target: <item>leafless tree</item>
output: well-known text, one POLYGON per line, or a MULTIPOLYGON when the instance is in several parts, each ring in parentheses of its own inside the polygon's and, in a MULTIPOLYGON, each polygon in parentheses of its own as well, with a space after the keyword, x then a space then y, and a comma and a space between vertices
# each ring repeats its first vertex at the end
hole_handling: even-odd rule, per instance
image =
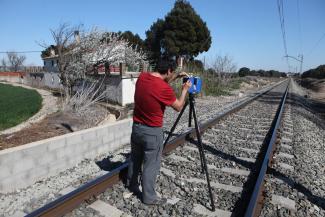
POLYGON ((81 25, 73 27, 65 23, 60 25, 57 30, 50 30, 57 49, 58 67, 65 95, 65 107, 72 107, 76 110, 84 110, 81 105, 86 106, 93 104, 85 101, 91 99, 91 102, 97 101, 102 96, 94 87, 101 89, 101 84, 99 80, 94 86, 84 85, 82 90, 78 89, 77 93, 73 94, 73 89, 78 82, 86 80, 88 73, 93 71, 97 67, 103 64, 113 64, 124 63, 131 66, 138 65, 145 61, 146 57, 144 53, 135 49, 126 41, 120 38, 117 34, 101 31, 96 28, 93 28, 87 32, 83 30, 81 25), (85 93, 80 92, 85 90, 85 93), (96 93, 95 96, 91 94, 96 93))
POLYGON ((81 115, 87 115, 87 114, 91 108, 96 103, 101 101, 104 100, 104 99, 106 95, 106 91, 104 90, 102 85, 105 79, 106 74, 101 80, 96 82, 83 80, 82 83, 75 92, 69 99, 65 98, 65 100, 63 104, 62 105, 62 110, 66 111, 71 109, 81 115))
POLYGON ((2 68, 1 66, 2 70, 2 71, 6 71, 7 69, 7 62, 5 58, 2 58, 1 63, 2 68))
POLYGON ((7 55, 8 61, 10 65, 10 69, 14 71, 18 71, 20 66, 22 66, 25 60, 26 60, 26 56, 22 55, 19 55, 15 52, 7 52, 7 55))
MULTIPOLYGON (((60 77, 62 84, 65 88, 65 94, 68 94, 70 97, 70 93, 73 85, 68 79, 67 72, 68 74, 67 69, 71 60, 69 51, 73 50, 77 45, 77 44, 74 37, 77 32, 81 31, 83 25, 71 26, 67 23, 61 23, 57 29, 50 29, 51 34, 53 38, 54 42, 56 48, 55 53, 58 59, 58 70, 60 74, 60 77)), ((43 47, 48 47, 48 45, 43 45, 43 47)))
POLYGON ((210 65, 211 70, 212 68, 216 73, 218 77, 220 82, 228 82, 228 80, 230 73, 234 73, 237 71, 237 67, 232 58, 227 55, 224 56, 218 55, 213 58, 210 65))

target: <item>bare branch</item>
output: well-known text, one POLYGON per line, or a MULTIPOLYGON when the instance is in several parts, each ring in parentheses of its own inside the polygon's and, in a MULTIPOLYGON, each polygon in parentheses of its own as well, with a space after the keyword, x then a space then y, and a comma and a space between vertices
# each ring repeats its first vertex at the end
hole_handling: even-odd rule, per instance
POLYGON ((210 64, 210 68, 214 70, 220 80, 220 81, 227 82, 228 78, 230 73, 234 73, 237 71, 237 67, 232 58, 227 55, 223 56, 218 55, 213 58, 210 64))
POLYGON ((145 61, 146 56, 142 51, 138 51, 131 46, 128 42, 122 39, 117 34, 101 31, 96 28, 92 28, 89 32, 81 31, 80 26, 72 27, 68 24, 62 23, 57 30, 50 30, 56 47, 60 77, 64 88, 65 96, 65 100, 64 107, 67 109, 71 108, 76 111, 83 111, 88 107, 99 100, 106 94, 100 89, 102 85, 97 82, 89 86, 89 82, 78 86, 78 83, 87 81, 87 72, 92 71, 97 67, 102 66, 106 64, 113 65, 121 63, 125 63, 130 66, 136 66, 145 61), (73 93, 73 88, 78 87, 78 90, 74 95, 73 93), (77 41, 72 37, 76 37, 77 41), (82 86, 82 91, 79 90, 82 86), (79 35, 75 35, 77 32, 79 35))
POLYGON ((7 55, 8 61, 10 65, 10 69, 14 71, 18 71, 19 69, 19 67, 21 67, 26 59, 26 56, 22 55, 19 55, 15 52, 7 52, 7 55))
POLYGON ((7 69, 7 62, 4 57, 3 59, 2 57, 1 64, 2 71, 6 71, 7 69))

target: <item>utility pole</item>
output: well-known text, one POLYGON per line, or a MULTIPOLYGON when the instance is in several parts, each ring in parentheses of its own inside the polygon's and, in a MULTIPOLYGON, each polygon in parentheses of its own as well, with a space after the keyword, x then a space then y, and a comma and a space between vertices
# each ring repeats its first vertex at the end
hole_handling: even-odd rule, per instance
POLYGON ((302 73, 302 69, 303 59, 303 54, 301 54, 300 57, 301 58, 300 65, 300 75, 302 73))
POLYGON ((297 57, 287 55, 283 57, 290 58, 291 58, 299 62, 300 62, 300 75, 302 72, 303 58, 303 54, 298 55, 298 58, 295 58, 297 57))

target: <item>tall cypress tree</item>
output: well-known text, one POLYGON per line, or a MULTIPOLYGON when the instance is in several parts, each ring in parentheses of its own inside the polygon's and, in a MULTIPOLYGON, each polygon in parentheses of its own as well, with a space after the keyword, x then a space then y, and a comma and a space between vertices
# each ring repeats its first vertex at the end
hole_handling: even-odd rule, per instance
POLYGON ((177 0, 175 3, 174 8, 169 12, 165 18, 164 37, 162 44, 163 47, 169 56, 183 56, 188 58, 186 59, 192 58, 196 56, 200 53, 206 51, 210 48, 211 42, 211 36, 206 24, 187 1, 183 0, 177 0))
POLYGON ((176 0, 174 7, 166 16, 164 20, 159 20, 151 26, 150 30, 146 32, 147 35, 146 44, 149 50, 153 53, 152 57, 157 57, 166 56, 172 58, 181 56, 187 59, 192 59, 200 53, 208 50, 211 45, 211 39, 210 32, 206 24, 196 12, 190 4, 190 3, 185 0, 176 0))
POLYGON ((161 42, 163 38, 164 24, 164 20, 160 19, 157 19, 157 21, 151 25, 150 30, 146 31, 145 47, 147 48, 148 54, 151 61, 154 62, 161 57, 162 53, 161 48, 161 42))

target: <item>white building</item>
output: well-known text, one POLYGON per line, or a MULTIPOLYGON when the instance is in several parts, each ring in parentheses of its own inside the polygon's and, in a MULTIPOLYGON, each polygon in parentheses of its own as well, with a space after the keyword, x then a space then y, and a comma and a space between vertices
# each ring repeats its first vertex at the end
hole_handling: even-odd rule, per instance
MULTIPOLYGON (((107 92, 106 97, 110 102, 118 103, 123 106, 128 104, 132 104, 134 101, 135 84, 140 73, 141 72, 126 72, 126 68, 123 64, 119 64, 121 65, 117 67, 111 66, 109 68, 109 74, 105 79, 104 86, 105 84, 107 92)), ((51 55, 48 57, 42 58, 44 63, 44 85, 50 88, 60 88, 61 85, 60 82, 58 70, 58 55, 54 54, 54 50, 51 50, 51 55)), ((104 76, 105 72, 105 67, 101 66, 103 67, 98 67, 98 72, 99 76, 104 76)))

